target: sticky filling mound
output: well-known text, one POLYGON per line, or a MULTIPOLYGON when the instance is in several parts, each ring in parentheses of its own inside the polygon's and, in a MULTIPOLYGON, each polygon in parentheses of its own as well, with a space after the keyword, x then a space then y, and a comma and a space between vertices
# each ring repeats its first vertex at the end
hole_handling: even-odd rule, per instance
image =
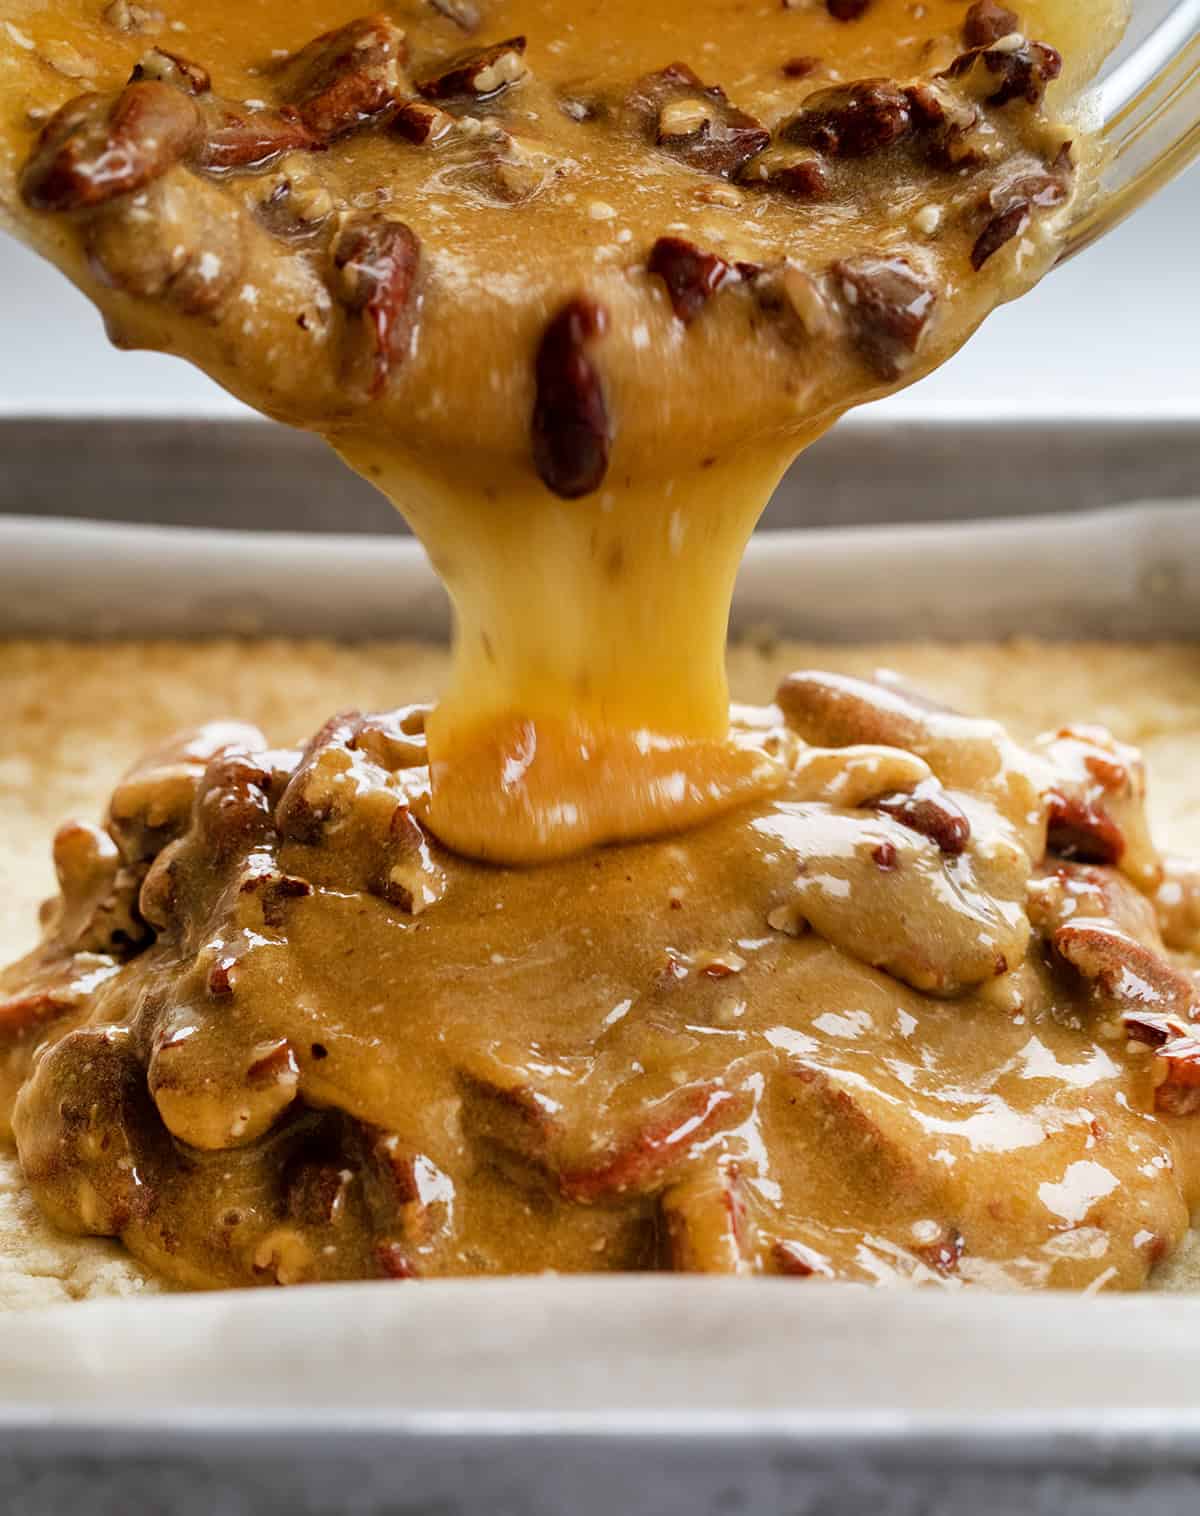
POLYGON ((533 869, 493 868, 449 852, 420 818, 429 783, 422 708, 332 720, 303 750, 273 751, 252 727, 214 724, 150 754, 115 789, 103 828, 72 822, 54 840, 61 895, 47 908, 43 945, 3 976, 4 1094, 26 1178, 41 1209, 66 1231, 120 1236, 138 1259, 189 1286, 553 1270, 662 1269, 1004 1285, 1135 1288, 1184 1235, 1196 1184, 1193 1131, 1200 1095, 1195 983, 1170 951, 1196 946, 1200 896, 1190 871, 1164 865, 1148 841, 1139 755, 1096 728, 1064 729, 1024 749, 997 724, 936 708, 894 685, 797 672, 769 708, 734 708, 733 727, 770 752, 788 779, 771 797, 667 842, 620 846, 533 869))

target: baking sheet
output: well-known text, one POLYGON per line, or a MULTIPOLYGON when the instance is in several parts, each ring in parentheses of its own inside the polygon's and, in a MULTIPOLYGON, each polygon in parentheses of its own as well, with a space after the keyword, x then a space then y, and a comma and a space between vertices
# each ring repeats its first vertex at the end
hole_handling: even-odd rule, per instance
MULTIPOLYGON (((0 1510, 429 1513, 697 1516, 740 1510, 914 1515, 941 1511, 1193 1515, 1200 1506, 1200 1300, 1177 1296, 1089 1298, 874 1292, 811 1282, 650 1277, 378 1284, 89 1304, 5 1319, 0 1343, 0 1510)), ((1200 516, 1193 505, 1152 504, 1073 518, 763 536, 752 543, 739 585, 735 622, 813 638, 1042 635, 1195 636, 1200 629, 1200 516)), ((418 548, 409 540, 124 529, 8 518, 0 521, 0 632, 85 635, 301 630, 342 636, 441 635, 446 607, 418 548)))

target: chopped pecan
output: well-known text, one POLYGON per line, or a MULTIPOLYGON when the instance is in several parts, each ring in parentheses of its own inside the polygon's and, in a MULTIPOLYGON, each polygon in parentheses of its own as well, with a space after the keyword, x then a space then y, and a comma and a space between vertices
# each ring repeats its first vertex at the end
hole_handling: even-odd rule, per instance
POLYGON ((345 218, 332 249, 336 295, 349 311, 359 316, 367 338, 367 393, 374 398, 382 392, 391 373, 409 355, 416 335, 422 301, 420 285, 421 249, 417 235, 403 222, 375 214, 363 213, 345 218))
POLYGON ((964 80, 972 92, 991 107, 1001 107, 1021 99, 1033 107, 1041 103, 1047 85, 1061 74, 1062 60, 1056 50, 1042 43, 1022 41, 1021 45, 1012 49, 992 47, 972 50, 957 57, 940 77, 964 80))
POLYGON ((685 325, 690 324, 714 295, 730 284, 740 282, 740 276, 726 261, 715 254, 704 251, 685 239, 675 236, 661 237, 654 245, 647 264, 648 272, 663 279, 675 314, 685 325))
POLYGON ((751 1255, 746 1200, 736 1166, 724 1159, 714 1165, 667 1188, 661 1199, 661 1215, 666 1228, 670 1267, 677 1272, 709 1274, 739 1274, 750 1267, 751 1255))
POLYGON ((825 0, 827 10, 830 16, 837 20, 846 22, 859 19, 865 14, 872 4, 872 0, 825 0))
POLYGON ((1048 796, 1048 824, 1047 847, 1049 851, 1063 858, 1089 863, 1112 866, 1119 864, 1125 852, 1126 843, 1123 831, 1100 803, 1080 794, 1052 792, 1048 796))
POLYGON ((1028 201, 1019 200, 991 218, 975 242, 970 256, 973 269, 977 272, 981 270, 991 257, 1012 240, 1022 235, 1029 225, 1032 215, 1032 207, 1028 201))
POLYGON ((211 91, 211 79, 208 71, 200 65, 171 52, 154 47, 144 54, 135 66, 130 78, 130 83, 145 79, 163 82, 194 96, 204 95, 211 91))
POLYGON ((607 472, 611 442, 611 425, 602 381, 588 349, 608 331, 607 309, 587 297, 578 296, 567 303, 547 325, 538 350, 535 369, 536 398, 532 424, 533 457, 539 475, 548 488, 565 499, 579 498, 598 489, 607 472))
POLYGON ((738 1095, 713 1082, 689 1086, 651 1106, 639 1131, 592 1165, 563 1171, 559 1176, 560 1190, 567 1199, 586 1204, 608 1197, 659 1187, 674 1168, 683 1162, 693 1145, 729 1124, 745 1104, 738 1095))
POLYGON ((284 1190, 288 1215, 299 1223, 315 1226, 336 1226, 344 1217, 348 1197, 355 1178, 354 1172, 334 1159, 300 1156, 289 1165, 284 1176, 284 1190))
POLYGON ((107 24, 124 33, 136 35, 152 35, 161 31, 165 24, 165 17, 160 10, 135 3, 131 0, 111 0, 103 12, 103 19, 107 24))
POLYGON ((935 780, 925 780, 911 792, 884 795, 868 803, 867 807, 891 817, 910 829, 931 839, 946 856, 960 856, 965 849, 970 837, 970 826, 967 816, 935 780))
POLYGON ((728 179, 735 178, 746 163, 769 145, 770 133, 753 117, 732 105, 721 88, 707 85, 685 64, 674 64, 656 73, 642 77, 627 99, 631 110, 646 126, 658 146, 693 169, 728 179))
POLYGON ((818 157, 810 153, 784 149, 768 149, 744 166, 738 181, 747 185, 764 185, 805 201, 824 199, 829 195, 830 187, 827 170, 818 157))
POLYGON ((985 48, 1003 38, 1020 32, 1021 24, 1017 14, 993 0, 974 0, 965 17, 963 28, 963 40, 969 48, 985 48))
POLYGON ((1128 1036, 1155 1045, 1179 1034, 1200 1008, 1200 995, 1192 980, 1169 962, 1161 952, 1134 939, 1114 925, 1102 920, 1085 920, 1078 923, 1069 922, 1054 933, 1052 944, 1061 957, 1092 983, 1103 1010, 1120 1016, 1128 1036))
POLYGON ((913 129, 912 109, 906 92, 888 79, 868 79, 815 92, 807 98, 798 114, 783 125, 779 134, 783 141, 812 148, 827 156, 841 158, 863 158, 890 147, 910 135, 913 129))
POLYGON ((304 126, 325 143, 384 118, 396 109, 405 92, 401 70, 408 54, 404 33, 385 13, 378 12, 318 37, 285 65, 285 93, 304 126))
POLYGON ((34 990, 0 999, 0 1035, 10 1037, 57 1018, 78 1007, 78 998, 64 991, 34 990))
POLYGON ((444 140, 455 129, 455 118, 431 103, 419 100, 411 100, 400 103, 391 121, 392 131, 417 146, 433 146, 444 140))
POLYGON ((894 380, 900 376, 919 347, 937 299, 934 289, 904 257, 866 254, 836 262, 830 269, 842 292, 847 320, 857 348, 866 363, 881 379, 894 380))
POLYGON ((831 1261, 815 1249, 791 1239, 779 1238, 772 1242, 771 1254, 775 1269, 781 1275, 804 1278, 817 1276, 833 1279, 835 1271, 831 1261))
POLYGON ((453 22, 463 30, 469 32, 477 30, 481 22, 481 15, 479 7, 474 0, 429 0, 430 5, 439 14, 453 22))
POLYGON ((271 829, 270 771, 248 754, 228 752, 218 754, 209 764, 197 793, 193 818, 207 849, 215 859, 226 860, 246 850, 268 835, 271 829))
POLYGON ((526 78, 529 71, 523 57, 526 47, 526 37, 515 36, 478 50, 456 55, 416 81, 417 91, 426 98, 440 100, 464 97, 475 100, 491 99, 526 78))
POLYGON ((136 203, 122 199, 103 207, 87 226, 84 243, 95 276, 111 287, 142 298, 163 300, 187 315, 216 318, 240 285, 246 258, 244 218, 215 187, 204 185, 179 168, 145 190, 136 203))
POLYGON ((807 77, 821 66, 821 60, 814 56, 800 55, 786 60, 781 66, 781 71, 786 78, 793 79, 798 79, 807 77))
POLYGON ((1167 1042, 1157 1055, 1155 1067, 1155 1109, 1174 1116, 1190 1116, 1200 1112, 1200 1038, 1194 1035, 1185 1035, 1167 1042))
POLYGON ((21 175, 21 194, 28 207, 37 210, 60 212, 92 208, 146 187, 189 153, 201 137, 201 111, 187 94, 155 79, 131 83, 116 97, 94 94, 84 95, 64 106, 45 126, 21 175))
POLYGON ((914 1256, 936 1273, 944 1277, 957 1273, 960 1261, 966 1249, 964 1236, 957 1228, 948 1226, 931 1242, 913 1244, 910 1249, 914 1256))
POLYGON ((225 102, 213 102, 205 111, 205 129, 203 139, 195 155, 195 161, 199 167, 214 173, 236 170, 252 170, 264 167, 287 152, 313 150, 321 145, 321 140, 312 133, 293 108, 253 110, 225 102))
POLYGON ((796 346, 832 333, 835 323, 828 298, 820 283, 812 275, 789 260, 776 268, 760 271, 752 277, 754 297, 762 310, 775 319, 779 331, 785 341, 796 346))

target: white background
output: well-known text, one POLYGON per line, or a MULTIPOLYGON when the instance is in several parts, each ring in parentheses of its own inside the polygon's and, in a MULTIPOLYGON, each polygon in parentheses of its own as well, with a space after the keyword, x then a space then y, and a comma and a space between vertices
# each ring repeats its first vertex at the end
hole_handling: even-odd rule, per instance
MULTIPOLYGON (((1116 232, 1050 277, 1029 297, 996 313, 963 353, 922 385, 859 413, 863 422, 920 416, 929 419, 1154 417, 1200 419, 1200 168, 1193 168, 1116 232)), ((183 362, 158 355, 119 353, 109 347, 95 312, 59 275, 0 234, 0 415, 88 414, 237 416, 243 408, 183 362)))

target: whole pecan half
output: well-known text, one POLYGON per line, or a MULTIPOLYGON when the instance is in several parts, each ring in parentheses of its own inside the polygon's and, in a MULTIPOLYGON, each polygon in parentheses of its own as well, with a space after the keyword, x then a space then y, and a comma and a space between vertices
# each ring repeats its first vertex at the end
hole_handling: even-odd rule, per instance
POLYGON ((533 455, 538 474, 550 490, 566 499, 579 498, 598 489, 607 472, 611 443, 611 427, 603 383, 588 350, 608 329, 607 309, 583 295, 570 300, 547 325, 540 344, 535 364, 536 398, 532 424, 533 455))

